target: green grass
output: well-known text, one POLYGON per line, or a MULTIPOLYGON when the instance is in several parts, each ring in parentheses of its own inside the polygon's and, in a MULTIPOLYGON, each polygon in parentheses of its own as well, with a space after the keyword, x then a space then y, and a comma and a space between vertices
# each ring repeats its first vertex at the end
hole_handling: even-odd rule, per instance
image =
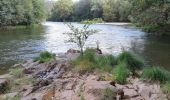
POLYGON ((39 57, 35 58, 34 61, 39 61, 41 63, 47 62, 53 60, 54 60, 56 55, 52 53, 47 51, 44 51, 40 53, 39 57))
POLYGON ((143 60, 135 54, 130 52, 125 51, 123 52, 119 55, 117 59, 119 63, 120 62, 124 62, 127 66, 130 71, 134 74, 135 71, 137 70, 141 70, 144 66, 145 65, 143 60))
POLYGON ((23 68, 13 68, 15 69, 10 69, 10 74, 14 76, 16 78, 21 78, 23 75, 23 68))
POLYGON ((107 88, 102 91, 102 96, 101 100, 116 100, 117 90, 112 90, 111 88, 107 88))
POLYGON ((111 72, 113 68, 113 66, 117 64, 117 61, 115 57, 111 55, 98 55, 95 53, 95 49, 86 49, 83 55, 84 56, 80 55, 74 62, 73 60, 73 67, 74 65, 77 71, 78 72, 82 72, 83 70, 83 73, 87 71, 88 72, 90 72, 90 70, 99 69, 107 72, 111 72), (79 70, 81 71, 78 71, 79 70))
POLYGON ((164 85, 163 83, 162 90, 163 92, 169 94, 170 94, 170 81, 166 82, 164 85))
POLYGON ((14 97, 10 97, 8 96, 6 97, 1 99, 0 97, 0 100, 21 100, 21 96, 18 95, 14 97))
POLYGON ((74 71, 79 73, 82 74, 86 73, 87 72, 91 72, 95 69, 95 65, 91 62, 88 60, 82 60, 80 61, 76 62, 78 61, 74 62, 77 64, 74 64, 74 70, 73 68, 74 71))
POLYGON ((118 64, 115 68, 112 73, 113 73, 113 77, 114 76, 117 83, 121 84, 125 84, 127 82, 126 78, 127 79, 129 75, 129 71, 125 63, 122 63, 118 64))
POLYGON ((170 73, 164 69, 163 69, 159 67, 154 66, 154 67, 145 68, 143 71, 141 78, 143 79, 147 79, 147 80, 155 82, 156 80, 156 82, 165 83, 165 82, 170 80, 170 73))

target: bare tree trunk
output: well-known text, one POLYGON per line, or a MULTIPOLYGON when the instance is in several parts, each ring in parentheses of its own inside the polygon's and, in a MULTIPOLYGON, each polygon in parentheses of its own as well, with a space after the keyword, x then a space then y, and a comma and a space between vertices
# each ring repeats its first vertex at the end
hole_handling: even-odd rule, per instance
POLYGON ((81 47, 81 52, 80 50, 82 57, 84 53, 83 51, 83 47, 81 47))

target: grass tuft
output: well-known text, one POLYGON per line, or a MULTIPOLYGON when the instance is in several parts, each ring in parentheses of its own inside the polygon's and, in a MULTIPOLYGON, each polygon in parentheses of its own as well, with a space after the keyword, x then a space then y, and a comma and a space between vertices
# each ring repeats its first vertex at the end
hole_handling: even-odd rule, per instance
POLYGON ((121 63, 117 65, 113 71, 113 76, 115 76, 115 79, 117 83, 122 84, 124 84, 128 81, 126 80, 129 75, 129 71, 128 68, 127 68, 125 63, 121 63))
POLYGON ((23 68, 13 68, 15 69, 10 69, 10 74, 17 78, 21 78, 23 75, 23 68))
POLYGON ((107 88, 102 91, 102 96, 101 100, 116 100, 117 90, 112 90, 111 88, 107 88))
POLYGON ((165 93, 170 94, 170 81, 166 82, 164 85, 163 83, 162 91, 165 93))
POLYGON ((53 60, 54 60, 56 55, 52 53, 47 51, 44 51, 40 53, 39 57, 35 58, 34 61, 39 61, 41 63, 47 62, 53 60))
POLYGON ((170 80, 170 76, 169 78, 170 73, 164 69, 163 69, 159 67, 154 66, 154 67, 145 68, 143 71, 141 78, 144 79, 148 79, 150 81, 154 81, 162 83, 164 83, 169 80, 170 80))
POLYGON ((119 55, 117 59, 118 59, 118 62, 124 62, 127 66, 130 71, 132 71, 133 75, 134 74, 136 70, 141 70, 144 66, 144 62, 141 58, 134 54, 130 52, 125 51, 119 55))

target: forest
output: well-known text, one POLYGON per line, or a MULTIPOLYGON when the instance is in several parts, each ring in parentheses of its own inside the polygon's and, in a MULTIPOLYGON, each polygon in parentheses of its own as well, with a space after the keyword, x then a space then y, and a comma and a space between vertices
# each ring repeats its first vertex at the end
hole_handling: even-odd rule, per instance
POLYGON ((41 23, 45 17, 44 5, 44 1, 42 0, 12 0, 12 3, 11 0, 0 0, 0 27, 4 26, 8 26, 23 25, 28 25, 41 23))
POLYGON ((74 2, 71 0, 58 0, 54 5, 52 9, 51 15, 49 16, 48 20, 53 21, 80 21, 88 19, 101 18, 105 21, 108 22, 130 22, 134 23, 138 26, 142 26, 146 31, 156 31, 163 30, 168 33, 170 31, 166 30, 169 28, 170 20, 170 1, 168 0, 80 0, 76 2, 74 2))

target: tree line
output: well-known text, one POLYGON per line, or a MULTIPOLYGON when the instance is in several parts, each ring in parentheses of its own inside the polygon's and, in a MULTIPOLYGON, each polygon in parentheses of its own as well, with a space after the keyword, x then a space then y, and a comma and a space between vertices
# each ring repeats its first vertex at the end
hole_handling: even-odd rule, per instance
POLYGON ((105 21, 108 22, 122 21, 125 22, 132 22, 137 23, 140 25, 147 25, 147 27, 158 27, 168 25, 170 24, 170 0, 79 0, 78 2, 74 2, 71 0, 58 0, 54 5, 54 6, 51 11, 51 15, 50 15, 48 20, 55 21, 80 21, 88 19, 101 18, 105 21))
POLYGON ((44 7, 44 1, 42 0, 11 0, 13 1, 9 0, 0 0, 0 27, 3 26, 8 26, 23 25, 27 25, 36 24, 41 22, 45 16, 44 7))

